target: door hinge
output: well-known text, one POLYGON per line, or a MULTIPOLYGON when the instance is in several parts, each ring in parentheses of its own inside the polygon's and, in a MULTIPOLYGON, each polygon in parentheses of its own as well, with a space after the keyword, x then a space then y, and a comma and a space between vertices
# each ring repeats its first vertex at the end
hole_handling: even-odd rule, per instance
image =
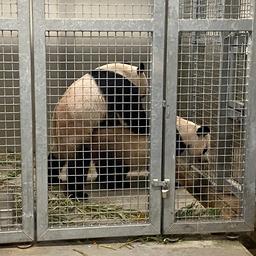
POLYGON ((157 180, 159 179, 153 179, 151 183, 152 187, 156 187, 161 188, 162 196, 163 199, 167 198, 169 195, 170 185, 170 181, 169 179, 165 179, 162 181, 157 180))

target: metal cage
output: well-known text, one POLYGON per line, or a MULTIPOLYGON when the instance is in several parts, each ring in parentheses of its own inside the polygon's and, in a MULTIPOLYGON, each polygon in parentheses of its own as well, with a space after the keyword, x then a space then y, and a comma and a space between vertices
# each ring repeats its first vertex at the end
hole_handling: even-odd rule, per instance
POLYGON ((253 229, 255 184, 254 158, 256 154, 255 141, 255 113, 256 27, 255 7, 253 0, 180 0, 173 1, 157 0, 85 0, 38 0, 32 1, 10 0, 0 1, 0 243, 28 241, 37 241, 158 234, 174 234, 248 231, 253 229), (36 214, 36 223, 34 219, 34 209, 36 214))
POLYGON ((33 192, 33 149, 32 141, 33 137, 32 128, 31 77, 30 38, 29 7, 29 1, 22 1, 11 0, 7 1, 0 1, 0 105, 0 238, 0 243, 34 241, 33 192))
POLYGON ((176 181, 171 188, 172 199, 164 204, 164 233, 198 233, 236 231, 248 230, 253 227, 254 204, 249 204, 255 200, 251 193, 254 189, 253 169, 249 160, 253 155, 253 132, 254 120, 251 107, 249 102, 255 95, 254 85, 250 84, 253 67, 252 59, 254 54, 251 47, 253 7, 251 1, 188 1, 184 0, 169 6, 169 14, 174 14, 168 16, 167 63, 167 70, 172 68, 172 72, 167 73, 167 101, 169 106, 165 134, 170 141, 174 140, 173 114, 181 117, 188 121, 184 124, 176 123, 177 127, 183 126, 190 130, 191 122, 196 125, 194 129, 198 129, 202 125, 207 125, 210 130, 210 148, 208 145, 208 162, 191 157, 191 150, 200 150, 202 145, 194 138, 189 141, 189 145, 183 155, 176 156, 176 159, 167 159, 168 155, 174 155, 175 146, 165 145, 165 177, 176 181), (170 172, 170 167, 176 166, 176 172, 170 172), (177 68, 173 70, 175 63, 177 68), (175 204, 171 203, 173 199, 175 204))
MULTIPOLYGON (((34 10, 35 62, 37 145, 37 193, 39 197, 37 208, 37 228, 38 240, 50 240, 68 238, 95 237, 152 234, 160 233, 160 190, 152 189, 149 181, 153 178, 161 179, 161 133, 162 104, 163 94, 164 24, 165 2, 161 1, 157 3, 149 0, 139 2, 133 1, 81 1, 77 0, 70 5, 70 1, 36 1, 34 10), (74 123, 68 116, 74 115, 68 110, 57 110, 62 102, 72 99, 64 93, 74 89, 74 107, 81 97, 82 104, 94 104, 98 97, 93 87, 92 75, 98 67, 106 65, 116 65, 112 63, 119 63, 111 72, 118 73, 119 67, 125 65, 139 67, 140 63, 144 63, 144 73, 148 82, 148 88, 142 88, 129 99, 125 99, 125 94, 118 92, 118 78, 110 79, 107 73, 105 97, 110 100, 101 108, 92 109, 88 114, 84 113, 74 123), (126 123, 116 124, 118 118, 116 114, 120 105, 110 105, 111 97, 120 101, 121 106, 126 101, 127 105, 118 115, 127 116, 126 121, 132 123, 131 116, 137 115, 132 102, 143 105, 143 110, 146 114, 144 118, 150 121, 144 127, 147 131, 142 135, 131 133, 126 123), (47 157, 49 153, 58 154, 65 159, 68 172, 67 180, 53 184, 47 181, 47 157), (71 198, 72 181, 74 186, 81 188, 82 194, 78 202, 71 198), (106 124, 99 124, 97 117, 105 115, 105 108, 112 109, 107 115, 106 124), (114 95, 107 89, 108 85, 116 90, 114 95), (68 141, 63 146, 55 141, 68 141), (144 92, 140 102, 138 93, 144 92), (56 122, 63 127, 56 130, 56 122), (71 143, 71 134, 75 142, 71 143), (61 115, 62 124, 58 121, 61 115), (75 90, 81 90, 79 95, 75 90), (70 174, 72 168, 74 175, 70 174), (79 182, 79 177, 84 180, 79 182), (86 87, 87 93, 83 92, 86 87)), ((121 87, 129 93, 124 87, 130 88, 132 82, 123 81, 121 87)), ((49 174, 50 180, 56 178, 52 167, 49 174)), ((128 81, 133 78, 126 75, 128 81)), ((140 83, 135 77, 134 83, 140 83)), ((103 78, 97 77, 99 83, 103 78)))

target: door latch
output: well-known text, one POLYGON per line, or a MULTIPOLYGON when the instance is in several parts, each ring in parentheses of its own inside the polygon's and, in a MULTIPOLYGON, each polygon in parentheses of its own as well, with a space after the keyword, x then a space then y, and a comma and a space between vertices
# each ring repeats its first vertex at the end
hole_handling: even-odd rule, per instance
POLYGON ((165 179, 162 181, 157 180, 159 179, 153 179, 151 183, 152 186, 155 187, 160 187, 161 189, 162 194, 162 198, 165 199, 169 196, 170 185, 170 181, 169 179, 165 179))

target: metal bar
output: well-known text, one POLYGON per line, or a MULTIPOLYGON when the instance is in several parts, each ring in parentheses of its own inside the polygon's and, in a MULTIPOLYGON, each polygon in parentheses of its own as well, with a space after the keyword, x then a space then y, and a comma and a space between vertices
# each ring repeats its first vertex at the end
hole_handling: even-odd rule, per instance
POLYGON ((27 242, 31 241, 31 237, 26 235, 23 231, 12 231, 8 232, 2 232, 0 233, 1 237, 1 243, 5 244, 10 243, 12 243, 27 242))
POLYGON ((239 20, 235 19, 225 20, 217 19, 219 20, 213 20, 207 19, 209 20, 180 20, 178 21, 178 25, 179 31, 234 31, 243 30, 248 31, 252 30, 252 19, 247 19, 239 20))
POLYGON ((41 234, 45 233, 48 227, 48 197, 47 174, 47 119, 46 96, 46 73, 45 50, 45 29, 43 25, 44 19, 44 2, 39 0, 34 1, 33 15, 34 23, 34 66, 35 88, 35 110, 36 132, 36 161, 37 199, 37 235, 39 238, 41 234))
POLYGON ((178 21, 179 5, 178 1, 174 1, 168 5, 168 27, 167 31, 166 74, 166 87, 165 89, 167 106, 165 114, 165 123, 164 130, 165 135, 164 142, 165 140, 164 149, 164 178, 170 179, 171 183, 170 188, 170 198, 164 201, 163 224, 163 232, 166 233, 170 232, 170 228, 175 218, 175 184, 176 148, 176 124, 177 92, 177 82, 178 74, 177 76, 178 56, 178 21))
POLYGON ((241 122, 239 123, 244 124, 244 110, 240 111, 230 107, 227 110, 227 117, 231 119, 233 119, 237 122, 241 122))
POLYGON ((189 100, 189 108, 188 113, 187 113, 189 117, 196 116, 196 110, 195 106, 196 98, 196 83, 198 64, 198 54, 195 53, 197 53, 198 35, 200 33, 196 32, 191 32, 191 40, 192 42, 189 65, 190 72, 189 77, 190 77, 189 100))
POLYGON ((230 188, 230 192, 237 197, 237 198, 242 199, 242 192, 243 194, 241 187, 241 185, 237 183, 236 183, 230 179, 225 179, 224 182, 224 186, 228 186, 226 187, 230 188))
MULTIPOLYGON (((235 53, 234 46, 230 46, 229 49, 228 56, 228 60, 230 68, 229 75, 227 83, 228 90, 227 91, 228 102, 228 106, 233 107, 231 106, 230 106, 230 102, 234 97, 235 92, 233 92, 232 79, 234 77, 235 73, 235 64, 234 55, 235 53)), ((231 45, 236 44, 236 45, 239 43, 235 42, 237 43, 233 42, 238 40, 236 39, 238 38, 234 38, 230 37, 231 45)))
POLYGON ((146 20, 152 18, 153 14, 153 1, 143 0, 138 2, 114 1, 107 2, 93 1, 71 1, 66 0, 58 1, 45 0, 46 13, 45 15, 46 19, 84 19, 88 20, 111 19, 144 19, 146 20))
MULTIPOLYGON (((0 28, 3 30, 16 30, 19 24, 18 25, 18 20, 16 19, 0 19, 0 28)), ((19 17, 21 16, 19 13, 19 17)))
POLYGON ((248 108, 246 124, 247 124, 246 153, 246 167, 244 185, 244 208, 245 206, 244 215, 246 222, 250 227, 252 231, 254 227, 255 215, 255 166, 256 144, 255 145, 256 137, 256 110, 255 106, 256 90, 255 86, 256 76, 255 69, 256 71, 256 5, 254 5, 254 15, 253 26, 252 41, 250 61, 250 67, 248 83, 248 104, 247 108, 248 108))
POLYGON ((93 227, 79 228, 57 229, 48 229, 45 233, 38 237, 38 241, 44 241, 57 240, 63 239, 61 240, 74 239, 93 238, 114 237, 129 236, 150 235, 154 235, 159 233, 159 229, 158 225, 154 227, 151 223, 147 225, 127 225, 117 226, 99 227, 91 228, 93 227))
MULTIPOLYGON (((162 173, 162 151, 158 149, 162 149, 162 134, 158 131, 162 131, 163 119, 163 109, 162 102, 163 98, 164 82, 163 72, 165 63, 164 63, 165 31, 165 14, 164 16, 166 6, 165 0, 155 0, 154 3, 155 9, 154 13, 153 52, 153 61, 152 84, 151 113, 152 124, 151 139, 151 145, 150 170, 151 168, 150 178, 151 180, 155 178, 161 180, 162 173)), ((152 223, 158 227, 158 233, 160 233, 161 227, 161 211, 162 203, 160 199, 161 197, 161 189, 155 190, 151 186, 150 197, 150 211, 151 219, 152 223)))
POLYGON ((45 29, 48 30, 62 30, 83 31, 87 31, 85 30, 92 31, 152 31, 154 22, 152 21, 154 20, 47 20, 43 23, 45 24, 45 29))
MULTIPOLYGON (((193 171, 197 173, 198 175, 198 180, 207 180, 209 182, 209 186, 208 184, 207 189, 211 188, 216 189, 217 187, 217 183, 215 181, 214 182, 210 176, 206 176, 204 173, 194 166, 192 165, 191 167, 193 171)), ((241 194, 242 192, 241 190, 241 186, 234 186, 234 184, 232 184, 231 180, 225 179, 223 181, 224 189, 226 185, 229 189, 228 188, 226 192, 230 192, 238 198, 242 199, 241 198, 241 194)))
POLYGON ((224 181, 226 174, 226 170, 225 159, 227 151, 227 137, 226 137, 228 133, 227 129, 228 123, 227 125, 228 120, 227 115, 228 103, 228 91, 229 81, 231 76, 230 69, 230 65, 232 65, 229 60, 230 38, 224 33, 222 33, 222 46, 221 44, 222 51, 222 55, 221 59, 220 68, 221 72, 218 74, 220 75, 219 80, 220 85, 218 91, 218 111, 217 134, 217 163, 218 161, 217 168, 217 182, 219 191, 224 190, 224 181))
POLYGON ((21 120, 21 141, 22 163, 22 189, 23 201, 22 199, 23 207, 23 227, 24 231, 28 237, 32 240, 34 239, 34 205, 33 192, 34 194, 33 185, 33 162, 32 121, 32 113, 31 90, 31 72, 30 39, 30 30, 29 5, 29 1, 20 1, 18 3, 18 7, 19 41, 19 64, 20 92, 20 98, 21 120))
POLYGON ((232 109, 240 111, 244 109, 244 103, 236 100, 230 100, 229 103, 229 107, 234 108, 232 109))
POLYGON ((206 222, 199 222, 201 223, 195 222, 177 223, 173 224, 170 228, 171 228, 173 234, 193 234, 197 233, 199 234, 214 233, 223 232, 224 229, 226 233, 227 232, 237 232, 250 231, 251 229, 252 228, 243 221, 234 221, 230 222, 220 221, 208 221, 206 222))

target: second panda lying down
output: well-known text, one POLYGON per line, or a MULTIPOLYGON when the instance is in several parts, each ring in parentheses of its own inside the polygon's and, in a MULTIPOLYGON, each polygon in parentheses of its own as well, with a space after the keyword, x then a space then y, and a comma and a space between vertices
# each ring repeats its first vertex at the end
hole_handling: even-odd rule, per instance
POLYGON ((128 187, 130 185, 126 178, 127 174, 129 171, 133 172, 148 169, 149 155, 149 145, 148 136, 144 135, 139 135, 131 133, 130 129, 118 127, 116 128, 98 129, 96 133, 94 133, 92 138, 91 149, 83 145, 81 149, 75 153, 75 160, 69 160, 61 171, 61 179, 67 183, 67 191, 70 197, 81 198, 87 198, 88 195, 84 192, 84 185, 87 180, 88 173, 92 159, 97 171, 97 177, 94 183, 99 183, 100 187, 109 189, 122 188, 128 187))
MULTIPOLYGON (((146 135, 140 135, 132 133, 128 128, 117 127, 115 128, 101 128, 96 130, 92 138, 91 148, 85 145, 82 146, 80 150, 76 151, 74 160, 69 160, 61 172, 61 180, 67 184, 67 191, 69 196, 73 198, 87 198, 88 196, 84 191, 84 185, 87 180, 88 173, 90 166, 92 160, 96 168, 97 174, 96 182, 98 182, 102 188, 112 189, 129 187, 130 183, 126 178, 128 172, 141 171, 147 170, 149 166, 150 142, 150 137, 146 135)), ((200 126, 192 122, 177 116, 176 121, 176 157, 185 154, 200 161, 208 161, 207 155, 210 147, 210 130, 208 126, 200 126)))

